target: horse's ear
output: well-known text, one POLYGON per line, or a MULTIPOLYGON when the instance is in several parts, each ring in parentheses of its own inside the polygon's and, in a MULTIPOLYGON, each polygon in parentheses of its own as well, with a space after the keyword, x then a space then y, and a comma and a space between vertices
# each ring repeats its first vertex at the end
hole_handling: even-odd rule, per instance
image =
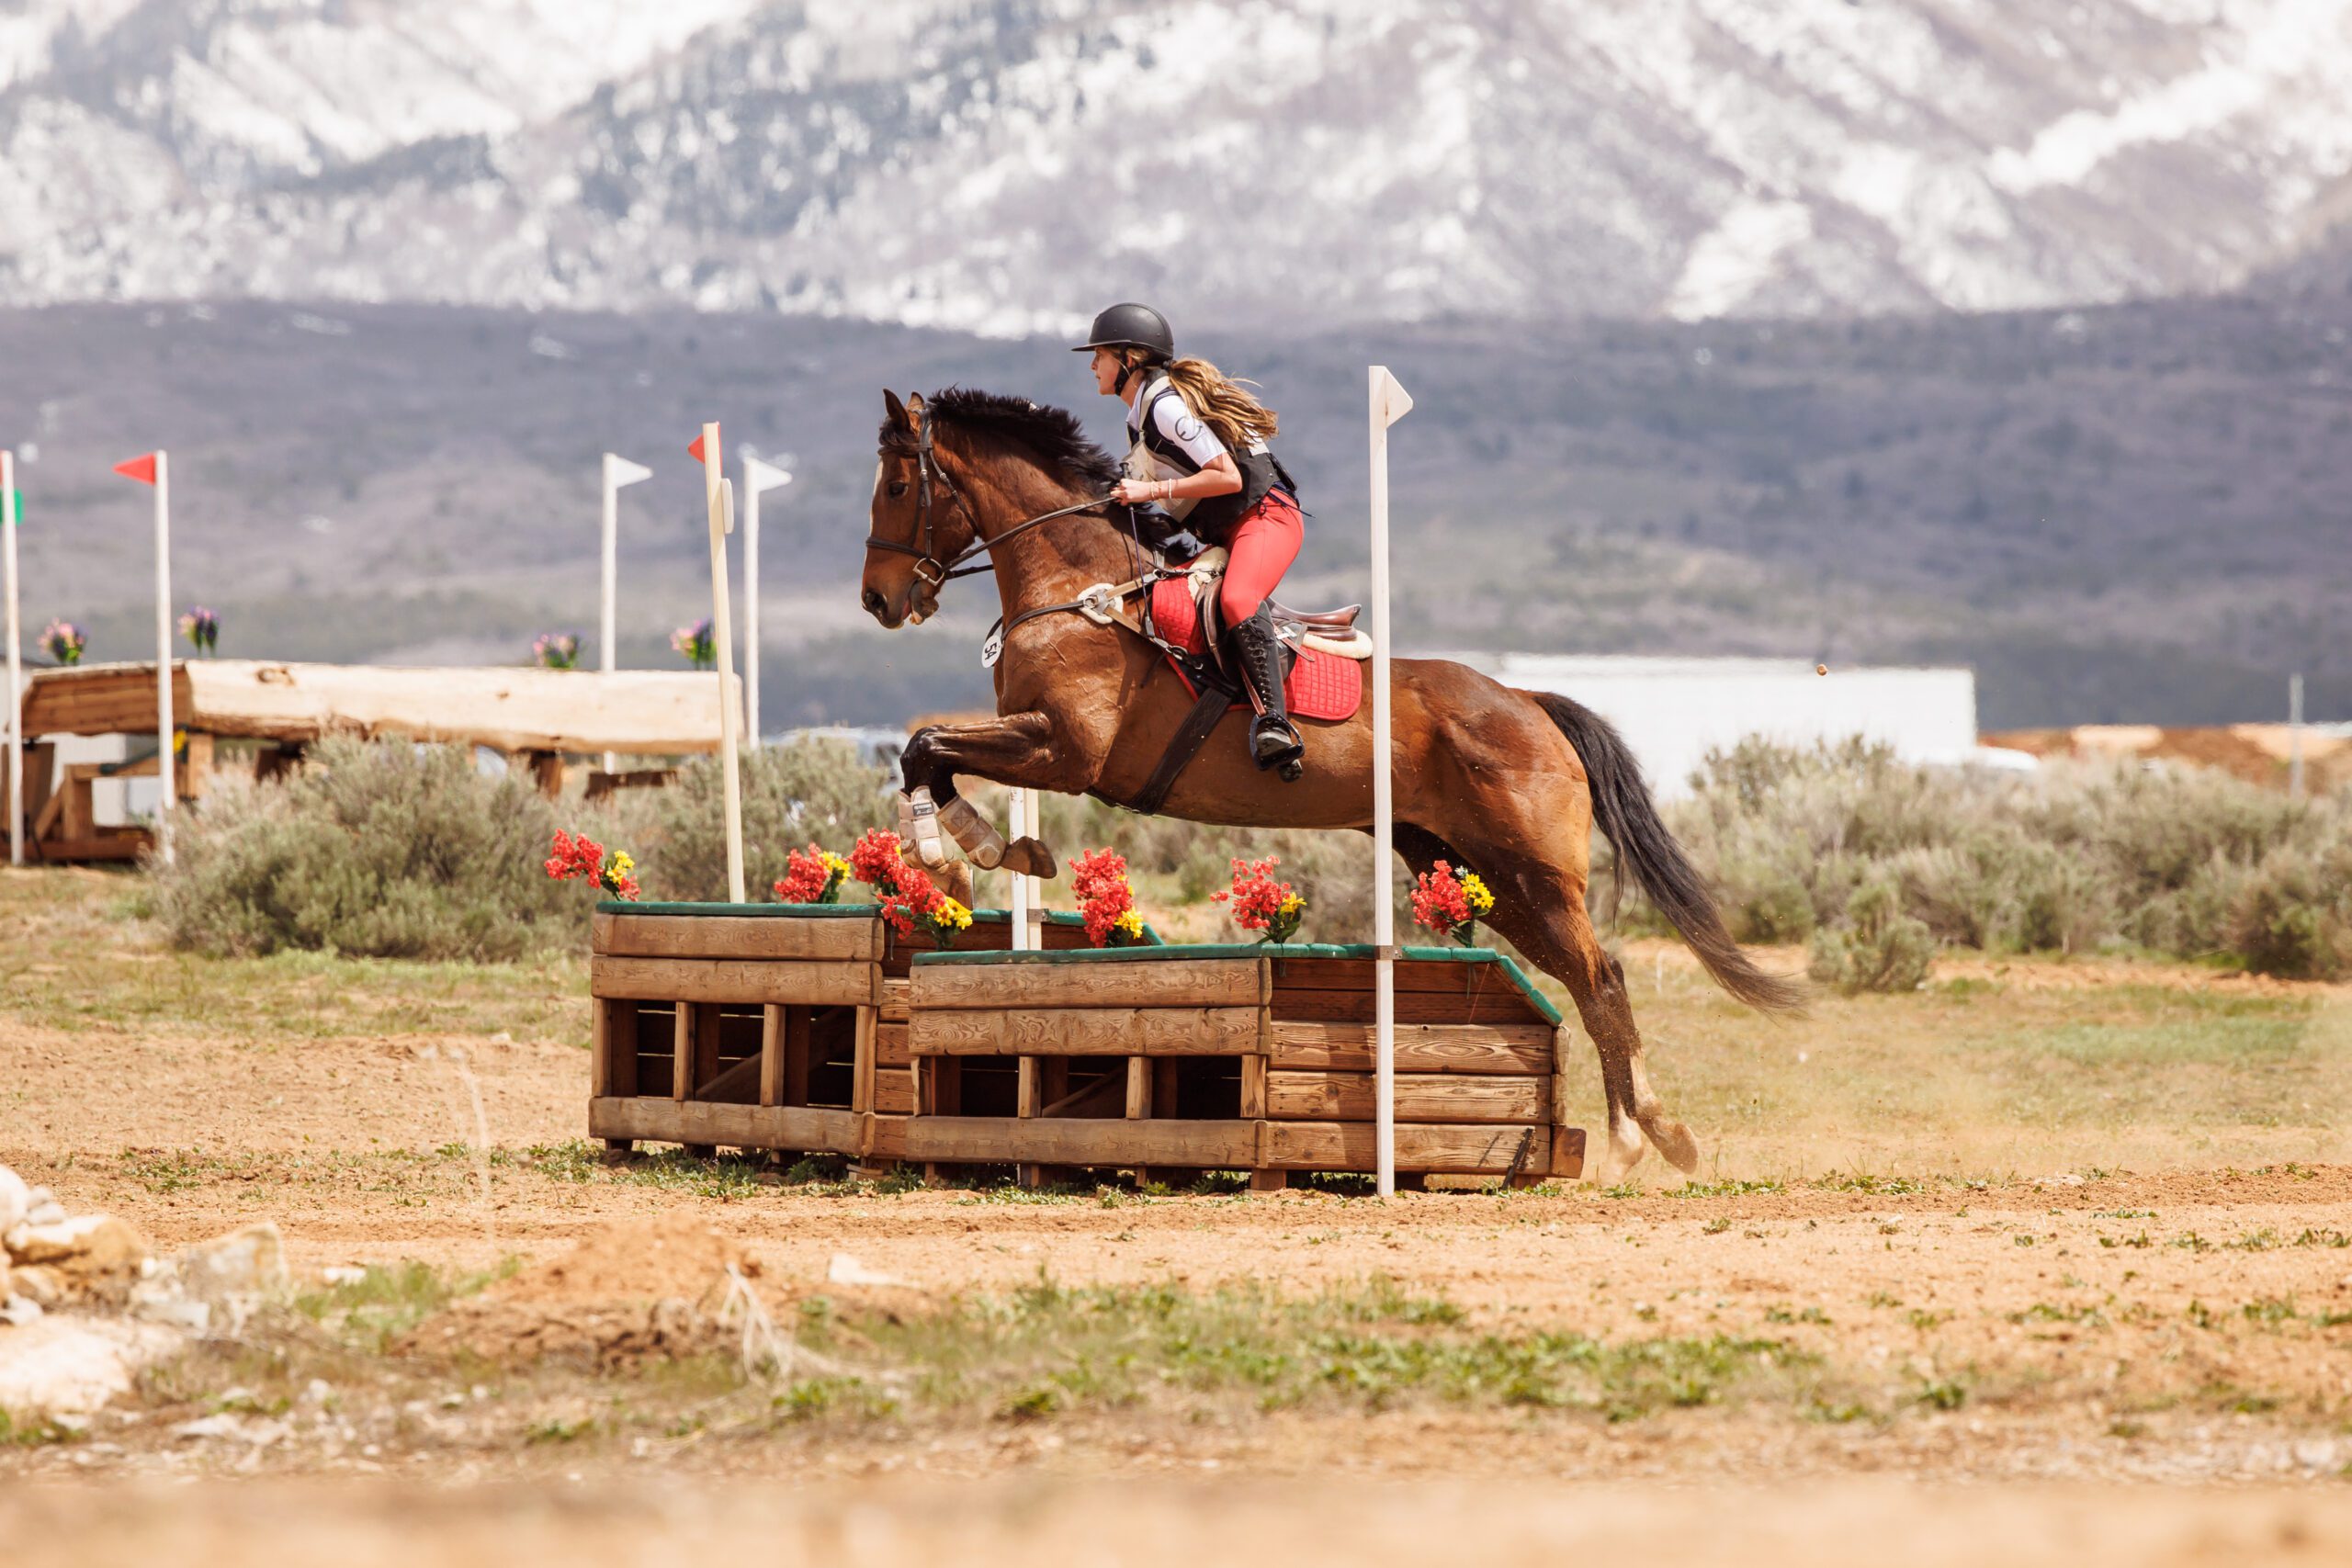
POLYGON ((899 429, 911 432, 914 426, 906 407, 895 392, 885 389, 886 410, 888 419, 899 429))

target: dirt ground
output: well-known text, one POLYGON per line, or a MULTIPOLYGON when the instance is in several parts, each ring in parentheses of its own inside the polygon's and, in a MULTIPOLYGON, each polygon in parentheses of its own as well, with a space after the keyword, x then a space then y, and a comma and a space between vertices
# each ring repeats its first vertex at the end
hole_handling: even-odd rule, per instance
POLYGON ((740 1265, 779 1325, 845 1324, 827 1354, 869 1368, 903 1352, 937 1370, 977 1350, 892 1338, 946 1317, 967 1325, 1038 1288, 1176 1292, 1191 1303, 1350 1298, 1368 1287, 1443 1304, 1449 1356, 1532 1345, 1729 1347, 1802 1374, 1734 1369, 1691 1393, 1607 1407, 1415 1384, 1394 1396, 1271 1398, 1159 1371, 1113 1397, 1048 1362, 1069 1399, 905 1400, 888 1416, 812 1415, 830 1372, 757 1401, 698 1359, 670 1376, 434 1359, 413 1347, 365 1357, 303 1335, 192 1361, 64 1441, 0 1445, 0 1504, 10 1562, 238 1561, 264 1530, 293 1560, 415 1558, 467 1562, 551 1547, 585 1561, 654 1562, 748 1550, 780 1560, 1189 1562, 1247 1539, 1252 1556, 1409 1562, 1476 1549, 1637 1549, 1662 1561, 1957 1562, 2344 1562, 2352 1553, 2352 1155, 2345 1144, 2346 995, 2157 964, 1947 961, 1935 995, 1827 1005, 1798 1032, 1760 1025, 1690 987, 1677 950, 1627 952, 1668 1093, 1719 1153, 1691 1188, 1653 1159, 1623 1188, 1358 1196, 902 1190, 665 1158, 606 1167, 584 1145, 585 1006, 577 967, 450 976, 413 998, 398 974, 295 963, 192 967, 108 911, 109 886, 0 881, 0 1162, 170 1247, 273 1219, 303 1288, 330 1301, 327 1270, 424 1263, 435 1280, 522 1272, 424 1318, 424 1328, 561 1298, 561 1314, 618 1306, 547 1282, 582 1240, 673 1234, 740 1265), (1905 1101, 1938 1073, 1970 1091, 1905 1101), (1952 1061, 1960 1028, 1983 1048, 1952 1061))

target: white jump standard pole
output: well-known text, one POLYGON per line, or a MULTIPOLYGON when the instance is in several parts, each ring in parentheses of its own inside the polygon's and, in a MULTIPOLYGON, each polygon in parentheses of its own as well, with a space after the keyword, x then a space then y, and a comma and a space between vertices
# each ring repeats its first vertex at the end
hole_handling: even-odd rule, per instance
POLYGON ((23 715, 17 531, 19 525, 16 497, 15 461, 13 451, 0 451, 0 556, 5 558, 6 630, 8 703, 6 779, 6 799, 10 863, 15 867, 23 865, 23 772, 26 747, 21 728, 23 715))
POLYGON ((790 472, 747 454, 743 457, 743 503, 745 573, 744 690, 749 728, 754 746, 758 743, 762 727, 759 673, 760 666, 759 619, 762 592, 760 569, 761 494, 791 482, 790 472))
POLYGON ((708 423, 690 451, 702 461, 705 477, 713 587, 713 643, 719 685, 723 796, 729 902, 747 903, 741 827, 739 745, 741 726, 733 696, 733 651, 725 537, 732 526, 731 491, 724 476, 719 423, 708 423))
POLYGON ((1395 1192, 1395 960, 1392 716, 1387 427, 1412 409, 1412 400, 1385 366, 1369 369, 1370 514, 1373 721, 1375 979, 1376 1191, 1384 1200, 1395 1192))
MULTIPOLYGON (((652 469, 606 451, 602 457, 602 579, 600 634, 600 670, 608 674, 616 671, 617 545, 617 493, 620 489, 652 477, 652 469)), ((608 774, 617 771, 617 753, 605 752, 603 766, 608 774)))

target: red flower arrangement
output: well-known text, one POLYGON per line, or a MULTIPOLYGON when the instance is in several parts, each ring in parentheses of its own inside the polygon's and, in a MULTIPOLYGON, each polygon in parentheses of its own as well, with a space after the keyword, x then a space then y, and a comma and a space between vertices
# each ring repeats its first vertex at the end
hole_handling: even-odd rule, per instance
POLYGON ((1143 938, 1141 919, 1136 908, 1125 858, 1106 849, 1078 854, 1071 863, 1072 879, 1089 942, 1096 948, 1139 945, 1143 938))
POLYGON ((830 905, 838 901, 839 892, 851 869, 850 863, 811 842, 806 850, 788 852, 786 874, 774 883, 773 890, 781 903, 830 905))
POLYGON ((1419 876, 1410 900, 1415 921, 1423 928, 1446 934, 1464 946, 1471 945, 1476 920, 1491 912, 1496 901, 1491 893, 1476 873, 1457 876, 1447 861, 1440 860, 1419 876))
POLYGON ((1262 931, 1261 941, 1279 944, 1287 942, 1302 923, 1307 901, 1286 882, 1275 882, 1272 874, 1281 861, 1272 855, 1254 863, 1237 858, 1232 860, 1233 884, 1230 890, 1211 895, 1214 901, 1228 902, 1232 918, 1243 930, 1262 931))
POLYGON ((560 829, 554 831, 551 856, 543 863, 549 877, 557 881, 584 880, 617 898, 635 902, 640 896, 640 887, 633 874, 635 861, 626 851, 614 851, 608 859, 605 848, 583 833, 575 837, 560 829))
POLYGON ((926 872, 903 861, 901 841, 894 832, 877 828, 864 834, 853 849, 848 863, 851 874, 875 887, 881 897, 882 917, 903 937, 911 937, 920 923, 938 947, 944 950, 956 931, 968 928, 973 920, 969 910, 940 889, 926 872))

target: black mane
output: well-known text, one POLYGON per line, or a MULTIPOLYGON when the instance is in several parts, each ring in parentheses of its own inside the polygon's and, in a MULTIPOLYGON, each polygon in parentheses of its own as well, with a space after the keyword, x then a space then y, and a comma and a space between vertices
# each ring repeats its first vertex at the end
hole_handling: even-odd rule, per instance
MULTIPOLYGON (((1118 479, 1121 470, 1117 460, 1089 438, 1074 415, 1062 409, 963 387, 951 387, 934 394, 923 404, 923 417, 1025 451, 1054 473, 1105 490, 1118 479)), ((884 451, 911 453, 912 440, 891 419, 883 420, 878 442, 884 451)))

